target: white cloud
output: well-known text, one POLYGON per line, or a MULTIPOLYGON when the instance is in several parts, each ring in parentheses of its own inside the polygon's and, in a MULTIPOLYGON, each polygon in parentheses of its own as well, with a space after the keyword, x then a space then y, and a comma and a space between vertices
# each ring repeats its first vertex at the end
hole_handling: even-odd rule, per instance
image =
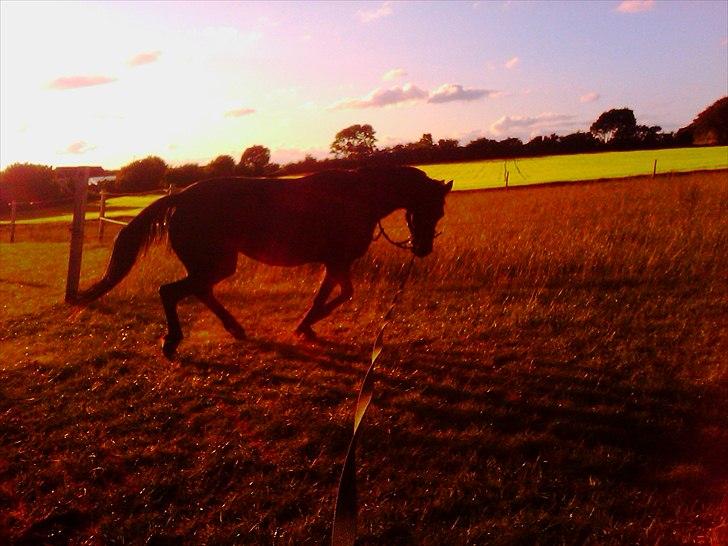
POLYGON ((492 97, 496 96, 500 93, 494 90, 471 88, 465 88, 461 85, 455 84, 444 84, 430 94, 427 102, 434 103, 441 103, 457 101, 471 101, 486 97, 492 97))
POLYGON ((389 88, 377 88, 362 98, 350 98, 344 99, 330 106, 328 110, 358 109, 389 106, 393 105, 426 101, 426 102, 436 104, 459 101, 472 101, 487 97, 496 98, 504 95, 503 92, 488 89, 466 88, 458 84, 444 84, 430 93, 410 83, 403 86, 396 86, 389 88))
POLYGON ((590 92, 585 94, 580 97, 580 102, 583 103, 588 103, 597 101, 600 97, 600 94, 595 92, 590 92))
POLYGON ((403 77, 407 75, 407 72, 402 68, 394 68, 385 73, 382 78, 383 80, 388 81, 395 80, 403 77))
POLYGON ((414 85, 408 83, 403 86, 397 86, 390 88, 379 88, 372 91, 365 97, 358 99, 345 99, 334 104, 329 109, 333 110, 352 109, 360 109, 374 107, 381 107, 415 101, 422 100, 428 97, 428 93, 414 85))
POLYGON ((391 2, 387 1, 377 8, 369 10, 361 10, 357 12, 357 14, 361 22, 368 23, 390 15, 393 13, 391 2))
POLYGON ((255 113, 255 109, 247 108, 241 108, 237 109, 231 110, 225 113, 225 117, 241 117, 249 115, 255 113))
POLYGON ((484 130, 480 129, 477 129, 462 133, 455 137, 460 143, 462 145, 466 145, 474 140, 491 136, 493 136, 488 134, 484 130))
POLYGON ((655 4, 655 0, 622 0, 618 6, 617 5, 616 11, 624 13, 635 13, 648 11, 654 8, 655 4))
POLYGON ((543 133, 555 132, 575 125, 574 119, 574 115, 553 113, 546 112, 535 116, 504 116, 499 119, 490 126, 491 132, 497 136, 516 136, 520 137, 535 136, 536 134, 543 133))
POLYGON ((505 68, 510 70, 511 69, 515 68, 520 62, 520 58, 517 56, 515 56, 510 59, 504 64, 505 68))

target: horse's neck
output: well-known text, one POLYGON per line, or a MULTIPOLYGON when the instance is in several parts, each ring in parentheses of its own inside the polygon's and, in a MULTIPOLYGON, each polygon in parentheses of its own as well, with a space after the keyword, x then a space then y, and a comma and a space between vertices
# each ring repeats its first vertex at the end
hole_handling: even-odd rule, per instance
POLYGON ((412 184, 406 181, 396 180, 388 180, 385 179, 373 181, 373 192, 376 197, 376 203, 375 210, 379 220, 397 210, 411 208, 418 194, 418 188, 412 186, 412 184))

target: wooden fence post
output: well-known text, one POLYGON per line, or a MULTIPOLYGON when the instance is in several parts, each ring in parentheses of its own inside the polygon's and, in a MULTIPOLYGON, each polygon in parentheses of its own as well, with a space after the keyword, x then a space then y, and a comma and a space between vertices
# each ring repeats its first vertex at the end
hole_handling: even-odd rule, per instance
POLYGON ((17 210, 17 202, 12 200, 11 204, 10 225, 10 243, 13 243, 15 240, 15 230, 17 210))
POLYGON ((654 178, 656 175, 657 163, 657 159, 654 160, 652 176, 654 178))
POLYGON ((103 240, 105 224, 106 198, 106 191, 102 190, 100 193, 99 216, 98 235, 99 242, 103 240))
POLYGON ((72 303, 76 298, 78 291, 82 258, 84 235, 85 214, 89 173, 89 168, 87 167, 82 176, 74 179, 74 204, 73 219, 71 227, 71 237, 65 299, 66 303, 72 303))

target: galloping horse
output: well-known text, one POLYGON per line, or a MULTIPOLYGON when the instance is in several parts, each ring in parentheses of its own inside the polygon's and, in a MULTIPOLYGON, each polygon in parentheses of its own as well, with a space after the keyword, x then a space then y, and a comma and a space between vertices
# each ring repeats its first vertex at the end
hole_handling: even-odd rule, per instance
POLYGON ((354 295, 349 271, 352 263, 367 251, 379 221, 397 209, 405 209, 411 240, 410 248, 417 257, 431 254, 436 225, 444 213, 444 201, 453 184, 429 179, 424 172, 412 167, 372 167, 348 171, 330 170, 291 180, 231 177, 201 181, 176 194, 161 198, 147 207, 117 234, 108 266, 102 279, 78 296, 78 303, 90 302, 108 292, 128 274, 142 249, 167 232, 171 246, 189 272, 186 278, 161 286, 159 291, 169 327, 163 343, 163 354, 171 360, 183 338, 176 307, 183 298, 194 295, 209 308, 236 339, 245 338, 245 330, 213 294, 213 286, 236 272, 238 252, 269 265, 293 266, 309 263, 322 263, 325 267, 324 278, 310 308, 296 329, 297 334, 310 338, 315 337, 312 326, 354 295), (341 292, 327 302, 337 284, 341 292))

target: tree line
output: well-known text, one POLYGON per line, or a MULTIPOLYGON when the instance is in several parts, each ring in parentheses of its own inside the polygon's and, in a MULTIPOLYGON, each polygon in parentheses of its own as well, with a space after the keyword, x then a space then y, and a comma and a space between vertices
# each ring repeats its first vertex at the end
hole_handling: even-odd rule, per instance
MULTIPOLYGON (((116 174, 115 180, 100 182, 97 188, 115 192, 140 192, 173 186, 180 188, 206 178, 233 176, 274 176, 309 173, 331 168, 351 168, 362 165, 390 165, 440 163, 487 159, 500 159, 604 151, 679 147, 697 144, 728 145, 728 97, 723 97, 699 114, 691 124, 675 132, 663 132, 660 126, 639 125, 632 110, 628 108, 613 109, 603 113, 591 124, 588 132, 580 131, 565 135, 536 136, 525 143, 517 138, 493 139, 482 137, 463 145, 454 139, 434 140, 431 133, 426 133, 417 141, 378 149, 375 130, 368 124, 356 124, 343 129, 336 134, 330 146, 331 158, 318 159, 309 154, 302 160, 282 166, 270 161, 270 150, 262 145, 254 145, 244 150, 238 161, 229 155, 220 155, 206 165, 191 163, 173 167, 157 156, 152 156, 126 164, 116 174)), ((13 164, 0 173, 0 206, 11 201, 37 201, 57 199, 72 194, 68 181, 58 176, 58 170, 45 165, 13 164)))
MULTIPOLYGON (((206 165, 190 163, 175 167, 169 165, 159 156, 150 156, 140 160, 135 160, 118 170, 114 180, 100 181, 97 186, 90 188, 92 192, 103 190, 111 192, 128 193, 148 191, 170 187, 182 188, 202 179, 231 176, 271 176, 280 171, 280 165, 270 162, 270 149, 260 145, 255 145, 246 149, 237 163, 231 155, 220 155, 206 165)), ((16 163, 8 167, 0 173, 0 207, 12 201, 26 202, 33 201, 53 201, 71 197, 73 192, 71 183, 60 170, 49 166, 24 163, 16 163)))
MULTIPOLYGON (((417 141, 379 149, 376 145, 376 135, 371 125, 353 125, 344 129, 337 134, 329 149, 334 158, 318 160, 310 156, 298 162, 288 164, 281 169, 283 174, 305 173, 330 168, 349 168, 363 163, 381 165, 443 163, 489 159, 503 159, 564 154, 690 146, 694 139, 693 131, 687 127, 676 132, 663 132, 660 126, 639 125, 632 110, 627 107, 604 112, 592 123, 588 132, 580 131, 561 136, 556 134, 535 137, 524 143, 521 139, 512 137, 499 140, 482 137, 463 145, 454 139, 440 139, 435 143, 431 133, 426 133, 417 141)), ((728 143, 724 129, 722 138, 715 139, 711 144, 728 143)), ((728 98, 724 98, 723 109, 728 105, 728 98)), ((728 116, 724 114, 723 125, 728 116)))

